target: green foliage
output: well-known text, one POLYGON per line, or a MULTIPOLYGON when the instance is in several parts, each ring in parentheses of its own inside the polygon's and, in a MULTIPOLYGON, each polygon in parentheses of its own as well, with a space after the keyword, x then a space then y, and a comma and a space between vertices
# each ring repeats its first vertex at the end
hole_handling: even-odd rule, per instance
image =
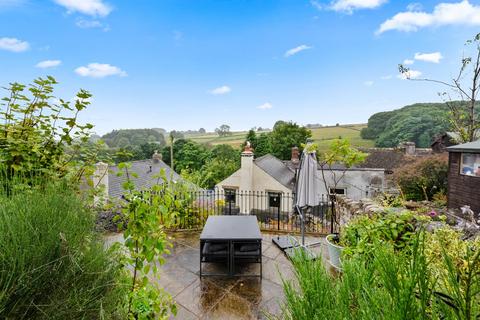
POLYGON ((270 133, 263 133, 259 135, 258 136, 256 142, 255 149, 254 147, 255 156, 258 157, 271 153, 273 153, 272 149, 271 140, 269 134, 270 133))
POLYGON ((350 168, 355 165, 359 164, 363 162, 367 156, 367 154, 358 150, 358 149, 352 147, 349 141, 345 139, 337 139, 332 142, 329 150, 322 155, 320 162, 330 167, 335 164, 343 164, 346 168, 350 168))
POLYGON ((183 170, 181 173, 184 178, 189 181, 200 187, 210 189, 214 188, 215 185, 226 178, 239 169, 240 165, 240 151, 228 145, 218 145, 209 150, 209 154, 203 166, 198 170, 183 170))
POLYGON ((435 156, 425 157, 418 159, 399 168, 394 175, 394 179, 399 186, 405 199, 418 201, 423 200, 432 200, 437 193, 439 198, 441 194, 446 194, 447 189, 448 171, 448 161, 444 155, 437 155, 435 156))
POLYGON ((440 103, 419 103, 411 105, 392 111, 376 113, 369 118, 368 123, 368 128, 362 129, 361 136, 365 139, 374 139, 377 147, 397 147, 400 143, 410 141, 415 142, 417 146, 422 148, 429 147, 435 137, 442 134, 450 128, 449 120, 449 110, 446 104, 440 103))
POLYGON ((87 107, 90 103, 91 94, 83 89, 78 92, 74 103, 60 99, 54 98, 54 87, 57 83, 55 79, 49 76, 45 79, 41 78, 36 79, 33 83, 27 86, 19 83, 11 83, 9 87, 5 88, 8 92, 8 96, 1 99, 0 120, 0 157, 9 179, 17 174, 57 177, 66 176, 75 157, 65 155, 65 149, 77 143, 84 143, 88 141, 88 132, 93 126, 89 124, 81 125, 78 121, 79 113, 87 107))
POLYGON ((278 158, 282 160, 289 160, 291 157, 291 148, 297 146, 297 147, 306 142, 306 140, 312 136, 311 132, 310 130, 295 123, 291 122, 277 121, 274 126, 272 132, 268 133, 270 141, 271 149, 271 153, 278 158))
POLYGON ((225 124, 224 124, 220 126, 221 127, 215 129, 215 131, 220 137, 227 136, 231 134, 230 130, 230 126, 225 124))
POLYGON ((360 216, 349 223, 342 229, 341 238, 341 244, 346 247, 345 254, 370 254, 377 243, 387 243, 397 250, 403 250, 411 248, 415 234, 415 230, 419 228, 423 222, 428 221, 428 217, 416 215, 410 211, 404 211, 399 213, 394 213, 380 214, 373 216, 360 216))
POLYGON ((136 190, 133 181, 135 174, 129 171, 130 163, 122 163, 118 165, 120 175, 124 174, 127 178, 123 187, 127 192, 125 197, 128 203, 122 211, 123 219, 128 222, 124 230, 125 245, 129 253, 126 264, 133 267, 132 281, 128 305, 128 314, 131 319, 167 319, 171 313, 176 314, 176 307, 171 297, 164 290, 149 282, 149 276, 159 277, 159 271, 158 266, 164 263, 163 255, 168 253, 171 245, 168 241, 165 229, 174 226, 177 220, 184 218, 185 211, 188 206, 184 203, 185 199, 179 196, 178 186, 167 178, 164 171, 158 175, 158 183, 149 190, 136 190))
MULTIPOLYGON (((158 130, 154 129, 123 129, 119 130, 115 130, 102 136, 102 138, 105 142, 110 148, 116 148, 139 147, 145 144, 156 144, 158 150, 164 147, 166 144, 164 135, 158 130)), ((147 156, 148 158, 151 154, 147 156)))
POLYGON ((447 254, 440 253, 439 265, 432 264, 428 251, 430 243, 426 238, 425 232, 420 230, 410 238, 410 250, 400 250, 388 242, 373 241, 369 255, 357 254, 342 260, 343 269, 341 275, 335 276, 328 273, 320 259, 313 261, 300 253, 292 260, 298 285, 292 280, 284 280, 284 290, 286 298, 282 319, 369 319, 466 319, 471 320, 478 319, 480 312, 480 281, 479 264, 480 246, 466 244, 461 254, 465 259, 463 265, 455 264, 447 254), (437 274, 436 270, 445 270, 437 274))
POLYGON ((75 191, 64 182, 39 183, 40 187, 11 191, 8 196, 0 192, 0 279, 0 319, 97 319, 124 318, 123 307, 126 294, 126 274, 119 260, 119 252, 113 248, 106 250, 102 241, 94 231, 94 215, 77 196, 75 191))

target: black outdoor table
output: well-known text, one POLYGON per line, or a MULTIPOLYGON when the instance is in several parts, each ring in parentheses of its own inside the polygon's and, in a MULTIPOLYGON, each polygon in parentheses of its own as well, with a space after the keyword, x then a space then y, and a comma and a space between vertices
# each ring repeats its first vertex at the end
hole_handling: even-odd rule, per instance
POLYGON ((228 267, 228 276, 236 276, 235 271, 235 267, 236 263, 260 263, 260 274, 250 275, 242 274, 238 276, 262 276, 262 237, 256 216, 232 216, 209 216, 200 237, 200 278, 202 275, 215 276, 225 276, 225 274, 202 274, 202 264, 205 263, 217 262, 226 263, 228 267))

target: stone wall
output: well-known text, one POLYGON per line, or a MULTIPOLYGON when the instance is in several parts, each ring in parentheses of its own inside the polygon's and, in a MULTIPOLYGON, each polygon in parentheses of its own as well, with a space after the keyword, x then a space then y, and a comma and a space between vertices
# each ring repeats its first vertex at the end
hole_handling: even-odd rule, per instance
POLYGON ((369 215, 385 211, 385 208, 376 203, 371 199, 367 199, 367 198, 359 200, 353 200, 343 196, 337 196, 337 207, 336 205, 337 214, 340 218, 340 226, 342 226, 349 222, 354 217, 361 215, 369 215))

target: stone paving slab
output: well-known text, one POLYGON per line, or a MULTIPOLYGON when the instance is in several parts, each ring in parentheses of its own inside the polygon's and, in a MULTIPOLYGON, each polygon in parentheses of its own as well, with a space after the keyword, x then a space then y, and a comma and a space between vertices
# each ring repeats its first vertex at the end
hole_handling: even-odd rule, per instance
MULTIPOLYGON (((177 305, 177 319, 185 320, 196 319, 220 319, 224 320, 267 319, 266 314, 281 317, 282 310, 281 306, 285 299, 282 284, 282 279, 290 280, 294 279, 294 271, 291 263, 281 250, 272 243, 272 239, 277 235, 273 233, 262 233, 262 257, 263 274, 262 279, 254 277, 199 277, 199 232, 177 232, 170 234, 172 246, 169 254, 165 256, 165 264, 160 267, 159 278, 151 279, 171 294, 177 305)), ((326 250, 323 238, 306 237, 306 244, 320 241, 324 243, 311 248, 316 256, 326 259, 326 250)), ((238 271, 242 274, 259 273, 259 264, 249 264, 243 266, 239 266, 238 271)), ((226 271, 226 266, 214 264, 205 264, 205 271, 215 272, 226 271)), ((108 236, 107 243, 111 244, 116 241, 123 241, 123 235, 116 235, 108 236)))

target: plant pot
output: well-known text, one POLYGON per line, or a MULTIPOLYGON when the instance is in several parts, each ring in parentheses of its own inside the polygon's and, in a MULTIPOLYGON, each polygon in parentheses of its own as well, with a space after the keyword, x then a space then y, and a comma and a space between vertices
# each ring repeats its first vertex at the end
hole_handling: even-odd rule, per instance
POLYGON ((332 266, 337 269, 341 269, 341 260, 340 260, 342 252, 344 248, 336 243, 338 243, 338 235, 336 234, 331 234, 326 237, 327 248, 329 256, 329 261, 332 266))

